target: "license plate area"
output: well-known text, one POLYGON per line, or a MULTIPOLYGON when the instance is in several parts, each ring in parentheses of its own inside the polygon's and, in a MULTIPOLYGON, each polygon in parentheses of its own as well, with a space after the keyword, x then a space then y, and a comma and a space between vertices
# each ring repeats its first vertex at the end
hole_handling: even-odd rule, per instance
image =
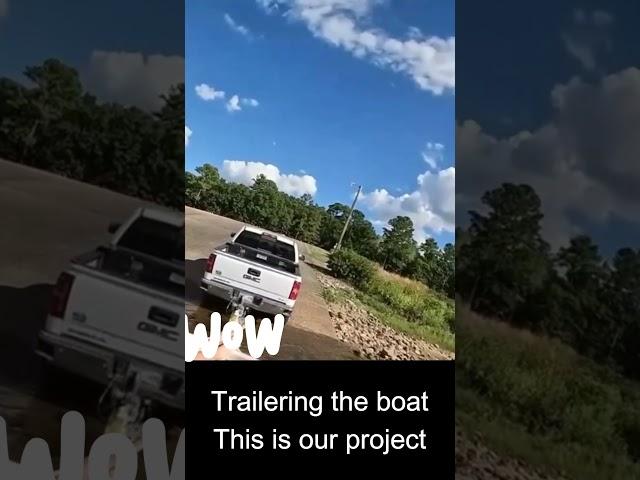
POLYGON ((130 362, 128 359, 121 357, 114 357, 113 361, 112 370, 112 374, 115 376, 125 376, 129 370, 130 366, 130 362))

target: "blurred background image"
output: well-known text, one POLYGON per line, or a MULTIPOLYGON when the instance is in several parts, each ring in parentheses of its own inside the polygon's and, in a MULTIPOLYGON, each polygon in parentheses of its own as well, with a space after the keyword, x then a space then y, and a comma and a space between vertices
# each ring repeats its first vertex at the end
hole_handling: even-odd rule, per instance
POLYGON ((56 469, 61 416, 69 410, 77 410, 87 419, 87 446, 106 430, 125 432, 137 442, 140 422, 152 413, 167 420, 167 429, 179 425, 184 392, 183 323, 184 274, 183 245, 184 4, 175 0, 152 5, 147 2, 53 2, 0 0, 0 198, 2 225, 0 240, 0 414, 7 422, 10 457, 18 461, 27 440, 40 436, 50 444, 56 469))
POLYGON ((458 478, 526 478, 623 479, 640 477, 640 214, 638 144, 640 124, 640 51, 635 40, 639 6, 628 2, 555 2, 517 3, 464 1, 457 5, 458 73, 456 148, 458 173, 456 188, 457 221, 456 308, 457 347, 456 410, 459 428, 456 459, 458 478))

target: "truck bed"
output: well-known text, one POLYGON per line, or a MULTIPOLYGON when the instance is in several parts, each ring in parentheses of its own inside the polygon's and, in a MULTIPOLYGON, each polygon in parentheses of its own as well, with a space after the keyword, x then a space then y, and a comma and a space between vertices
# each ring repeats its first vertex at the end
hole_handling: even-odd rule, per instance
POLYGON ((101 247, 73 260, 65 273, 73 278, 73 285, 70 291, 63 321, 50 317, 48 329, 62 335, 76 338, 126 356, 143 358, 173 370, 184 370, 184 267, 126 250, 101 247))
POLYGON ((100 247, 95 250, 71 260, 72 266, 88 268, 95 273, 116 278, 120 280, 133 283, 137 287, 145 287, 154 290, 155 294, 162 293, 174 296, 180 299, 184 299, 184 263, 170 262, 125 249, 116 249, 108 247, 100 247))

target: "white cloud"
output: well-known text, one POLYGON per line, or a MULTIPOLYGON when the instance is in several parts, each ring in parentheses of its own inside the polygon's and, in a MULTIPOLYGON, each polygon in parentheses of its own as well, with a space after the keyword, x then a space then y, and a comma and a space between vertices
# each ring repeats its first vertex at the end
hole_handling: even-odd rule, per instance
POLYGON ((233 112, 242 110, 242 106, 256 107, 260 105, 257 99, 251 98, 241 98, 236 94, 231 97, 226 104, 226 108, 228 112, 233 113, 233 112))
POLYGON ((305 194, 315 195, 317 188, 315 178, 309 175, 282 174, 277 166, 260 162, 245 161, 239 160, 224 160, 222 170, 222 176, 228 180, 246 185, 252 185, 255 179, 258 175, 263 174, 268 179, 274 181, 280 190, 291 195, 298 196, 305 194))
POLYGON ((225 13, 224 16, 225 23, 234 31, 247 38, 251 38, 251 32, 247 27, 236 22, 229 14, 225 13))
POLYGON ((577 59, 584 69, 591 70, 595 69, 596 63, 595 56, 591 46, 588 44, 580 41, 568 34, 564 34, 563 38, 567 52, 576 59, 577 59))
MULTIPOLYGON (((196 86, 195 91, 199 97, 206 101, 214 101, 220 99, 224 99, 226 96, 226 92, 221 90, 216 90, 213 86, 203 83, 196 86)), ((242 106, 256 107, 259 106, 259 101, 254 98, 240 98, 237 94, 233 94, 226 103, 226 108, 228 112, 233 112, 242 110, 242 106)))
POLYGON ((415 229, 414 236, 417 242, 422 242, 434 232, 453 232, 455 228, 455 167, 450 167, 435 173, 427 171, 417 177, 417 187, 415 191, 396 196, 384 189, 377 189, 371 192, 361 194, 362 203, 373 216, 373 225, 386 225, 389 220, 400 215, 409 217, 413 221, 415 229))
POLYGON ((438 163, 442 161, 443 157, 443 153, 444 147, 441 143, 437 143, 427 142, 425 149, 421 153, 423 160, 428 164, 430 168, 436 170, 438 163))
POLYGON ((611 14, 605 11, 600 10, 596 10, 592 13, 592 17, 593 23, 597 26, 607 26, 613 23, 614 18, 611 14))
POLYGON ((225 98, 225 92, 223 91, 217 90, 212 86, 205 83, 196 86, 195 89, 196 92, 199 97, 206 101, 212 101, 225 98))
POLYGON ((243 98, 241 101, 243 105, 252 106, 250 107, 255 107, 259 106, 259 101, 253 98, 243 98))
POLYGON ((189 127, 185 125, 185 147, 189 145, 189 140, 193 133, 191 129, 189 127))
POLYGON ((580 9, 576 9, 573 13, 572 24, 568 30, 562 34, 562 37, 566 51, 579 62, 585 70, 594 70, 597 66, 597 57, 611 49, 611 40, 609 34, 608 27, 613 23, 614 19, 612 15, 607 12, 600 10, 595 10, 590 12, 580 9))
POLYGON ((409 26, 408 34, 409 38, 417 40, 421 40, 425 38, 422 32, 418 27, 412 26, 410 28, 409 26))
POLYGON ((304 23, 315 36, 322 39, 332 45, 343 48, 358 58, 367 59, 377 66, 405 74, 411 77, 421 89, 430 91, 435 94, 441 94, 447 90, 453 91, 455 87, 455 37, 443 38, 432 36, 425 36, 415 28, 410 29, 408 39, 393 38, 380 29, 366 28, 361 26, 375 5, 379 4, 381 0, 274 0, 270 1, 258 0, 259 4, 273 12, 276 6, 288 8, 285 15, 304 23))
POLYGON ((226 107, 227 111, 231 113, 235 111, 241 111, 240 100, 238 96, 239 95, 233 95, 228 101, 226 105, 226 107))
POLYGON ((0 0, 0 18, 5 17, 8 15, 9 9, 9 0, 0 0))
POLYGON ((585 25, 592 24, 596 26, 606 26, 612 24, 614 19, 612 15, 606 11, 600 10, 596 10, 589 12, 579 8, 574 10, 573 15, 573 20, 575 24, 580 25, 585 25))
POLYGON ((141 53, 123 52, 93 51, 90 58, 88 69, 84 77, 84 82, 88 90, 104 101, 115 101, 128 105, 133 105, 148 110, 156 110, 164 104, 160 96, 167 93, 170 87, 184 82, 184 58, 180 56, 153 55, 145 56, 141 53))
POLYGON ((268 13, 272 13, 276 12, 279 8, 279 0, 256 0, 256 1, 261 8, 268 13))
POLYGON ((272 13, 276 12, 279 8, 278 0, 255 0, 258 4, 264 11, 268 13, 272 13))
POLYGON ((480 196, 486 191, 498 187, 502 182, 525 183, 531 185, 541 198, 544 217, 542 224, 544 235, 554 247, 565 244, 569 237, 581 232, 585 223, 604 226, 613 219, 620 219, 640 227, 640 164, 637 160, 637 153, 640 149, 640 137, 637 133, 637 126, 640 122, 640 69, 631 68, 606 76, 597 84, 588 84, 576 79, 554 88, 551 97, 554 113, 551 122, 532 132, 523 131, 511 137, 499 139, 485 133, 477 123, 468 120, 456 128, 456 163, 466 173, 458 180, 457 199, 461 210, 478 209, 480 196))

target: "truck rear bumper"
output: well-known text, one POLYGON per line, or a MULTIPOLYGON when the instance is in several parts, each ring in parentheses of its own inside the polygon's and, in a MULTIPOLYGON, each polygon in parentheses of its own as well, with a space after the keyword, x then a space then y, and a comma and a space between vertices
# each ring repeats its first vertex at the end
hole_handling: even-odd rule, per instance
POLYGON ((282 314, 287 318, 291 313, 293 308, 286 304, 262 297, 245 290, 235 288, 213 280, 202 278, 200 288, 205 292, 215 297, 228 301, 234 297, 234 293, 239 293, 245 300, 244 305, 254 310, 270 315, 282 314))
POLYGON ((173 408, 184 409, 185 391, 184 372, 176 371, 124 354, 117 354, 112 351, 72 338, 43 331, 39 334, 36 354, 40 356, 56 367, 104 385, 108 384, 117 370, 125 367, 137 372, 141 372, 144 378, 141 384, 141 395, 173 408))

